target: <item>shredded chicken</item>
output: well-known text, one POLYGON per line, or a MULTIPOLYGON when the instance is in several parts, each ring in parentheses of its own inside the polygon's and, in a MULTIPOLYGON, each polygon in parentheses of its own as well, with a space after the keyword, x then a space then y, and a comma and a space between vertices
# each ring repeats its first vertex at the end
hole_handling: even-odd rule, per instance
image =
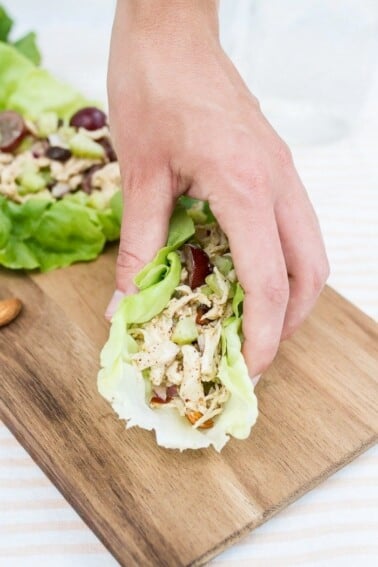
POLYGON ((67 162, 63 163, 57 162, 55 160, 52 166, 52 171, 57 181, 69 181, 69 179, 78 174, 80 174, 87 170, 93 165, 101 163, 100 160, 87 159, 71 157, 67 162))
POLYGON ((203 381, 209 381, 214 380, 219 362, 219 356, 218 347, 221 336, 221 325, 216 325, 218 326, 208 328, 203 330, 204 344, 201 359, 201 373, 203 381))
POLYGON ((216 256, 222 255, 227 252, 229 252, 229 246, 228 241, 226 236, 218 224, 213 224, 211 225, 200 225, 197 229, 197 235, 201 242, 203 248, 208 255, 211 260, 216 256))
POLYGON ((92 183, 94 187, 99 189, 106 190, 111 190, 115 186, 121 187, 121 183, 120 170, 118 162, 110 162, 95 172, 92 178, 92 183))
POLYGON ((204 392, 201 380, 201 363, 199 351, 192 345, 184 345, 181 350, 183 357, 183 376, 179 392, 181 397, 184 401, 197 402, 204 398, 204 392))
POLYGON ((171 364, 178 353, 179 347, 172 342, 167 340, 163 342, 158 342, 149 346, 148 351, 141 351, 134 355, 133 354, 133 359, 140 370, 142 370, 156 366, 165 366, 171 364))

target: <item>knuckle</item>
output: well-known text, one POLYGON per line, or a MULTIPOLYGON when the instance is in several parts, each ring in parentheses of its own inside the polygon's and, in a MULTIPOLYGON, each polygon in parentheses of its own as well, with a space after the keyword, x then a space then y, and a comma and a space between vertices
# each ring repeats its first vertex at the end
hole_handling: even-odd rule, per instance
MULTIPOLYGON (((305 270, 305 275, 298 279, 298 300, 304 304, 313 304, 316 299, 322 291, 327 280, 330 272, 328 261, 326 259, 325 261, 305 270)), ((292 321, 290 327, 292 324, 294 331, 300 322, 292 321)))
POLYGON ((249 166, 244 168, 241 165, 232 172, 233 179, 235 182, 233 185, 233 194, 239 197, 241 204, 245 203, 246 206, 256 203, 270 202, 270 182, 269 175, 266 168, 262 165, 256 165, 252 167, 249 166))
POLYGON ((251 169, 249 166, 244 168, 242 164, 228 170, 224 185, 229 188, 228 195, 230 206, 237 206, 246 210, 262 205, 271 203, 271 194, 268 176, 263 168, 255 168, 251 169))
POLYGON ((249 183, 250 187, 252 187, 254 194, 261 194, 265 195, 269 186, 270 182, 269 174, 267 168, 260 164, 256 164, 252 169, 249 175, 249 183))
POLYGON ((287 144, 280 140, 275 149, 275 155, 277 160, 280 167, 285 170, 289 170, 293 168, 293 159, 291 151, 287 144))
POLYGON ((265 155, 257 148, 253 147, 257 145, 248 132, 243 131, 239 131, 230 135, 230 140, 227 147, 220 148, 221 151, 214 156, 217 168, 225 172, 229 171, 233 178, 249 185, 266 185, 269 181, 265 155))
POLYGON ((121 240, 118 253, 117 262, 117 268, 121 269, 124 274, 135 275, 143 266, 145 262, 137 255, 133 253, 125 242, 121 240))
POLYGON ((289 284, 287 278, 279 277, 276 276, 275 278, 267 282, 263 289, 263 293, 266 299, 271 303, 278 306, 282 306, 287 304, 289 297, 289 284))

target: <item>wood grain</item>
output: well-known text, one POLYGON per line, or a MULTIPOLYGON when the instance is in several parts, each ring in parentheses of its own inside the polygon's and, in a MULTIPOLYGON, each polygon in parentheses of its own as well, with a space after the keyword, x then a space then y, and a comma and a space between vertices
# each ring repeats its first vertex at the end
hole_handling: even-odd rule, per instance
POLYGON ((134 429, 125 431, 124 424, 116 419, 107 403, 96 393, 96 378, 99 352, 108 331, 103 312, 112 290, 114 271, 114 249, 110 249, 95 263, 78 265, 49 274, 27 277, 0 271, 0 297, 19 296, 26 306, 18 319, 0 331, 0 414, 5 422, 42 468, 123 566, 170 566, 201 565, 376 442, 378 431, 377 331, 376 324, 329 288, 324 292, 314 313, 296 336, 282 346, 276 361, 257 388, 260 410, 258 422, 247 442, 232 440, 220 455, 211 450, 179 452, 158 448, 151 433, 134 429))

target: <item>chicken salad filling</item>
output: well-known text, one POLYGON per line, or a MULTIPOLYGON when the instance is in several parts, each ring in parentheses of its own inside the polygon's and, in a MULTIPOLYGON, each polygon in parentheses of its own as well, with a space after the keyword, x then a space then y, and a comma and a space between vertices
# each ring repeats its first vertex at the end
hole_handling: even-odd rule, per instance
POLYGON ((9 200, 20 204, 35 198, 56 201, 80 191, 89 195, 98 208, 104 208, 121 186, 119 166, 111 142, 106 116, 102 111, 94 107, 86 107, 75 113, 68 123, 63 123, 54 112, 45 113, 36 123, 25 119, 18 113, 12 110, 0 111, 0 194, 9 200))
POLYGON ((151 384, 150 407, 159 411, 163 406, 174 408, 192 424, 193 428, 206 429, 213 427, 215 418, 221 413, 230 394, 219 378, 218 371, 222 353, 222 328, 225 320, 233 315, 232 300, 236 286, 236 277, 227 239, 217 223, 196 225, 195 235, 191 241, 183 245, 179 251, 182 266, 181 279, 165 309, 146 323, 130 325, 129 332, 138 345, 138 352, 132 355, 132 363, 151 384))

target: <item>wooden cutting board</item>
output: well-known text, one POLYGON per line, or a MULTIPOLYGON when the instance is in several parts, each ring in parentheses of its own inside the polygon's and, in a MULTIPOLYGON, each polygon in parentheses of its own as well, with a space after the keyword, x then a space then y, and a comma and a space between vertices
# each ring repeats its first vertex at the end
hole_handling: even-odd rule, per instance
POLYGON ((213 450, 178 452, 157 448, 152 433, 135 429, 126 431, 96 390, 99 351, 107 336, 107 326, 103 314, 114 280, 115 248, 111 248, 94 263, 78 265, 49 274, 26 276, 0 270, 0 299, 14 294, 23 300, 25 307, 18 319, 0 331, 0 415, 26 449, 122 565, 129 567, 201 565, 354 458, 377 440, 378 420, 378 340, 375 323, 329 288, 325 290, 314 313, 296 336, 282 346, 276 361, 257 388, 260 410, 258 422, 247 442, 232 440, 219 455, 213 450))

